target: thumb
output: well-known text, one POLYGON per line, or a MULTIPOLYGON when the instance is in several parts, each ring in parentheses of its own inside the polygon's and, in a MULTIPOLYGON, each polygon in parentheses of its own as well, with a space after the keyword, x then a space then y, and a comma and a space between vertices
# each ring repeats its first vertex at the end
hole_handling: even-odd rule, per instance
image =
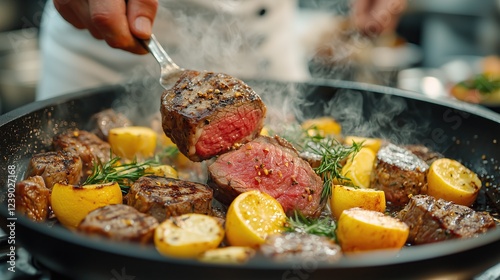
POLYGON ((131 33, 136 37, 140 39, 149 39, 152 32, 152 28, 158 7, 158 0, 129 0, 127 3, 127 16, 130 28, 131 33))

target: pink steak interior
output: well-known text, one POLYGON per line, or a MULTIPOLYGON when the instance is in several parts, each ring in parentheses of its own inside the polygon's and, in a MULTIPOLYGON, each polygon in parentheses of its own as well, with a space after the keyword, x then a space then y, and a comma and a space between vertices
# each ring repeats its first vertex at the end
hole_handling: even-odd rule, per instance
POLYGON ((234 144, 239 142, 252 134, 257 134, 256 130, 261 121, 263 112, 259 109, 253 108, 249 108, 246 106, 242 106, 235 110, 230 111, 232 112, 224 111, 220 112, 209 124, 203 127, 203 131, 196 144, 196 153, 203 158, 207 158, 218 154, 224 150, 229 150, 234 144))

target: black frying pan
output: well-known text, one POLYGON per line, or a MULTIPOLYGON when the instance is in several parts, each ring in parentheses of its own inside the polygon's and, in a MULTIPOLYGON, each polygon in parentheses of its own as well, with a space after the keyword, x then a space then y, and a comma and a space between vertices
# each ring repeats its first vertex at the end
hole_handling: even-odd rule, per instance
MULTIPOLYGON (((3 198, 0 209, 2 228, 11 234, 7 218, 15 217, 15 245, 24 247, 43 265, 73 279, 192 279, 376 279, 421 279, 427 277, 451 276, 457 279, 469 279, 500 261, 500 229, 491 231, 476 238, 405 248, 397 255, 387 255, 376 253, 347 258, 333 264, 317 263, 313 259, 295 263, 277 263, 258 257, 246 264, 237 266, 204 264, 195 261, 173 259, 159 255, 154 248, 93 239, 73 233, 61 227, 34 223, 19 215, 11 216, 7 209, 7 202, 3 198)), ((330 114, 343 124, 344 133, 387 138, 398 144, 422 143, 448 157, 457 159, 479 174, 490 187, 484 187, 478 198, 476 209, 496 213, 498 173, 500 117, 495 113, 471 105, 429 99, 421 95, 395 89, 344 81, 318 81, 302 84, 255 81, 248 81, 250 85, 260 94, 268 106, 270 122, 283 122, 283 117, 294 115, 300 118, 330 114)), ((49 149, 52 135, 73 127, 88 129, 89 116, 106 108, 126 109, 130 117, 138 121, 158 111, 161 88, 134 84, 124 86, 112 86, 93 89, 31 104, 0 116, 0 189, 4 198, 8 187, 8 171, 13 169, 18 181, 23 178, 27 162, 33 154, 49 149)))

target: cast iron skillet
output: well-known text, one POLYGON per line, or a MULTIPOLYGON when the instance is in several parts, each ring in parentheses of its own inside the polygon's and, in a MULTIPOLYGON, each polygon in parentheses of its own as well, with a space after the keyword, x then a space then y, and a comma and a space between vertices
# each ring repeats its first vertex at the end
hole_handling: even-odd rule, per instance
MULTIPOLYGON (((0 209, 2 228, 10 234, 15 234, 16 246, 23 246, 43 265, 73 279, 303 279, 341 279, 346 278, 421 279, 426 277, 452 276, 458 279, 467 279, 498 263, 500 259, 500 230, 494 230, 476 238, 405 248, 396 255, 376 253, 346 258, 335 264, 319 263, 313 260, 305 260, 295 263, 278 263, 257 257, 247 264, 234 266, 226 265, 205 264, 189 260, 172 259, 159 255, 154 248, 93 239, 73 233, 61 227, 34 223, 19 215, 10 216, 4 194, 9 186, 7 171, 14 170, 18 181, 23 177, 27 161, 34 154, 50 148, 51 139, 54 134, 73 127, 86 128, 91 115, 106 108, 127 109, 131 117, 135 119, 158 112, 161 88, 134 83, 125 86, 119 85, 92 89, 49 100, 34 103, 0 116, 0 149, 1 167, 0 186, 3 198, 0 209), (7 218, 15 218, 15 232, 6 227, 7 218)), ((395 89, 351 82, 327 80, 301 84, 293 84, 264 81, 247 81, 260 94, 270 109, 271 104, 279 104, 268 112, 270 121, 301 112, 305 114, 297 118, 318 116, 327 113, 338 119, 343 125, 344 133, 387 138, 396 143, 403 144, 422 143, 449 157, 459 160, 478 173, 490 187, 484 187, 478 199, 477 209, 496 212, 496 188, 498 184, 498 161, 500 153, 497 142, 500 129, 500 119, 497 114, 481 108, 461 103, 429 99, 421 95, 395 89)))

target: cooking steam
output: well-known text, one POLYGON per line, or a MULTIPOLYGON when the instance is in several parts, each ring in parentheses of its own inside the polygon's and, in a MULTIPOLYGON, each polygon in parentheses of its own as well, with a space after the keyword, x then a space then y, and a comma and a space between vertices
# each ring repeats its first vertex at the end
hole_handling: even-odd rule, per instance
MULTIPOLYGON (((317 100, 304 96, 304 90, 311 90, 301 84, 264 82, 262 80, 277 81, 282 79, 268 73, 269 67, 265 59, 267 38, 261 33, 257 32, 273 22, 265 22, 253 30, 256 32, 242 32, 250 19, 243 12, 239 19, 227 14, 233 13, 247 1, 234 1, 234 6, 219 6, 215 9, 207 9, 201 6, 197 8, 185 9, 186 5, 173 1, 167 8, 159 10, 158 17, 167 21, 159 20, 154 32, 165 36, 158 36, 175 62, 183 68, 227 73, 248 82, 263 99, 268 109, 267 118, 267 125, 276 132, 279 127, 294 121, 299 122, 307 118, 322 116, 332 116, 343 124, 343 132, 355 135, 386 138, 396 143, 407 143, 418 134, 424 133, 428 123, 418 123, 394 119, 408 108, 404 100, 385 96, 380 99, 374 100, 363 98, 359 92, 343 88, 332 98, 317 100), (257 69, 249 67, 259 61, 257 69), (367 115, 365 109, 369 106, 371 114, 367 115), (386 131, 392 131, 389 136, 386 131)), ((319 46, 313 49, 307 57, 310 74, 315 78, 322 78, 346 80, 370 80, 378 84, 387 84, 386 77, 374 75, 371 67, 360 67, 373 42, 354 31, 352 26, 341 17, 337 17, 327 31, 318 33, 323 37, 306 36, 300 37, 309 40, 305 45, 315 44, 319 46), (326 36, 327 40, 318 40, 326 36)), ((141 124, 148 125, 152 116, 159 118, 160 97, 163 90, 159 84, 159 67, 152 56, 149 64, 138 66, 132 69, 128 78, 127 97, 116 101, 113 107, 141 124)), ((347 9, 345 5, 334 5, 327 1, 311 1, 308 6, 315 8, 328 6, 332 14, 345 15, 347 9)), ((270 3, 269 11, 274 4, 270 3)))

